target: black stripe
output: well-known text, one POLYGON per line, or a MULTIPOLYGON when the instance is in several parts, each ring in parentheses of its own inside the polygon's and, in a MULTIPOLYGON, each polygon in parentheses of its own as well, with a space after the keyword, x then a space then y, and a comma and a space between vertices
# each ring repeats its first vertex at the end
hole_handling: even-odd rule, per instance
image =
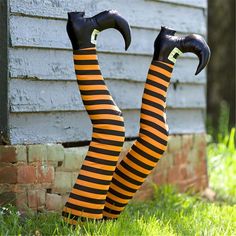
POLYGON ((108 90, 80 90, 81 95, 110 95, 110 94, 108 90))
POLYGON ((90 213, 97 214, 101 214, 103 210, 104 209, 94 209, 90 208, 77 205, 67 202, 65 205, 65 207, 66 207, 80 211, 90 213))
POLYGON ((103 204, 105 203, 105 199, 96 199, 83 196, 72 193, 71 192, 69 197, 74 199, 77 200, 91 203, 98 204, 103 204))
POLYGON ((73 50, 73 55, 94 55, 92 54, 96 55, 96 49, 86 50, 87 49, 83 50, 73 50))
POLYGON ((118 151, 116 151, 108 150, 96 147, 91 146, 92 144, 91 142, 90 144, 89 151, 91 151, 107 155, 116 156, 117 156, 121 153, 118 151))
MULTIPOLYGON (((93 167, 88 166, 83 164, 81 168, 83 170, 89 171, 91 172, 100 174, 105 175, 109 175, 109 176, 113 174, 113 171, 103 170, 93 167)), ((104 190, 105 191, 101 190, 101 191, 105 192, 102 194, 104 194, 107 192, 104 190)), ((96 189, 95 191, 92 193, 96 193, 96 189)), ((91 174, 92 176, 92 173, 91 174)))
POLYGON ((166 97, 160 94, 150 90, 146 88, 144 89, 144 93, 152 96, 160 99, 164 101, 166 101, 166 97))
POLYGON ((133 145, 132 149, 137 153, 144 157, 150 161, 151 161, 155 163, 156 163, 160 160, 147 153, 138 148, 137 146, 133 145))
POLYGON ((146 130, 142 128, 140 129, 140 133, 144 134, 149 137, 161 144, 163 145, 167 145, 167 141, 165 140, 164 140, 153 133, 148 131, 149 130, 146 130))
POLYGON ((129 159, 136 164, 147 170, 152 170, 153 168, 153 167, 146 164, 136 158, 132 155, 130 154, 132 153, 128 153, 127 156, 128 160, 129 159))
POLYGON ((110 140, 99 138, 92 138, 92 141, 103 144, 111 145, 119 147, 122 147, 123 146, 123 142, 118 141, 110 140))
POLYGON ((170 82, 170 78, 161 73, 157 72, 158 71, 154 71, 150 69, 149 68, 148 74, 152 75, 159 78, 156 79, 161 79, 167 82, 170 82))
POLYGON ((114 178, 112 179, 112 183, 124 190, 132 193, 134 193, 138 190, 128 187, 120 182, 114 178))
POLYGON ((125 163, 125 161, 121 161, 120 164, 120 165, 130 172, 134 174, 139 177, 144 178, 146 178, 147 175, 143 173, 142 173, 139 171, 130 166, 129 164, 125 163))
POLYGON ((138 181, 133 179, 122 172, 117 168, 116 167, 115 173, 122 178, 131 183, 135 185, 140 186, 143 182, 138 181))
POLYGON ((141 138, 140 137, 139 142, 145 146, 146 147, 147 147, 153 151, 159 154, 163 154, 164 152, 164 150, 160 149, 155 146, 154 146, 143 139, 141 138))
POLYGON ((121 114, 121 112, 116 110, 108 109, 99 109, 97 110, 87 110, 88 114, 91 115, 104 114, 108 114, 120 116, 121 114))
POLYGON ((96 99, 98 100, 83 100, 84 105, 95 105, 104 104, 111 105, 115 105, 113 101, 111 100, 100 100, 96 99))
POLYGON ((112 166, 116 166, 117 162, 118 161, 105 160, 89 156, 87 156, 86 155, 85 160, 100 164, 112 166))
POLYGON ((116 215, 120 214, 121 211, 112 210, 106 207, 104 207, 104 211, 112 214, 116 214, 116 215))
POLYGON ((74 64, 77 65, 98 65, 99 64, 97 60, 78 60, 74 59, 74 64))
POLYGON ((164 128, 155 123, 151 121, 149 121, 145 119, 142 119, 141 117, 140 122, 141 123, 145 124, 153 128, 158 130, 162 133, 168 136, 168 131, 164 128))
POLYGON ((101 75, 101 71, 99 70, 75 70, 75 74, 78 75, 101 75))
POLYGON ((147 105, 152 106, 162 111, 166 111, 165 110, 164 106, 161 105, 155 102, 148 100, 144 98, 142 99, 142 103, 143 103, 147 105))
POLYGON ((119 207, 123 207, 127 205, 127 203, 121 203, 111 199, 112 198, 107 197, 106 200, 106 202, 110 203, 112 205, 119 207))
MULTIPOLYGON (((111 120, 105 119, 91 119, 93 124, 104 124, 111 125, 115 125, 119 126, 124 127, 124 122, 122 121, 115 120, 109 119, 111 120)), ((107 134, 111 134, 115 132, 119 132, 121 135, 118 136, 124 136, 124 133, 124 132, 119 131, 107 130, 107 134), (122 132, 123 134, 121 134, 122 132)), ((116 135, 118 134, 113 134, 116 135)))
POLYGON ((82 175, 80 174, 78 177, 78 179, 93 183, 98 184, 105 185, 109 185, 111 181, 104 180, 98 179, 97 179, 93 177, 82 175))
POLYGON ((115 190, 111 187, 110 186, 109 191, 110 193, 120 198, 125 199, 131 199, 132 197, 133 196, 128 196, 120 193, 115 190))
POLYGON ((93 128, 93 132, 96 133, 107 134, 120 136, 124 136, 125 134, 125 132, 121 131, 110 130, 106 129, 97 128, 93 128))
POLYGON ((141 113, 148 115, 161 121, 165 123, 164 117, 154 112, 147 110, 143 108, 141 108, 141 113))
POLYGON ((97 189, 85 186, 75 183, 73 188, 79 190, 91 193, 104 195, 107 194, 107 190, 105 190, 97 189))
POLYGON ((158 61, 152 61, 151 65, 152 64, 153 65, 161 68, 164 69, 169 72, 172 73, 173 69, 174 68, 170 67, 167 65, 158 61))
POLYGON ((78 78, 77 83, 80 85, 105 85, 105 84, 104 80, 79 80, 78 78))
POLYGON ((167 87, 163 85, 158 83, 158 82, 153 81, 149 79, 147 79, 146 82, 146 84, 148 84, 160 89, 166 92, 167 91, 167 87))

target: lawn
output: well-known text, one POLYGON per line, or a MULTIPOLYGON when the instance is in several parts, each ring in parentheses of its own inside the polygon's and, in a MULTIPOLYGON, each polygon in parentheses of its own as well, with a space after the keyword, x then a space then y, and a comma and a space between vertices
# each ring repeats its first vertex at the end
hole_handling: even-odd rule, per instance
POLYGON ((156 235, 236 235, 236 152, 234 144, 234 134, 235 130, 232 130, 230 135, 219 143, 210 143, 208 146, 208 172, 210 180, 210 186, 217 192, 217 197, 215 202, 209 202, 199 196, 186 194, 178 194, 172 187, 168 186, 156 189, 154 199, 144 203, 131 203, 117 221, 89 221, 79 224, 75 229, 65 224, 61 219, 60 215, 55 213, 33 215, 30 211, 26 216, 21 216, 14 207, 8 205, 7 209, 0 209, 0 235, 92 235, 126 236, 130 235, 134 236, 139 235, 149 236, 156 235))

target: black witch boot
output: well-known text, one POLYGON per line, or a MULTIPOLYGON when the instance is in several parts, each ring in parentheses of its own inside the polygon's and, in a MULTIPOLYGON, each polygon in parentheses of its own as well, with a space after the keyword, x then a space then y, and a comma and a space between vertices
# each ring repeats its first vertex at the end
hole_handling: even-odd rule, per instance
POLYGON ((103 12, 90 18, 84 18, 84 13, 78 12, 68 13, 67 31, 73 47, 74 61, 75 71, 79 88, 84 105, 91 120, 93 128, 92 137, 87 154, 71 192, 63 210, 62 214, 65 220, 70 224, 76 225, 79 218, 96 219, 101 219, 107 193, 123 144, 125 137, 124 120, 121 112, 113 100, 103 78, 100 70, 95 47, 98 33, 109 28, 115 28, 122 34, 125 41, 125 50, 129 47, 131 40, 130 28, 126 20, 120 16, 117 12, 112 10, 103 12))

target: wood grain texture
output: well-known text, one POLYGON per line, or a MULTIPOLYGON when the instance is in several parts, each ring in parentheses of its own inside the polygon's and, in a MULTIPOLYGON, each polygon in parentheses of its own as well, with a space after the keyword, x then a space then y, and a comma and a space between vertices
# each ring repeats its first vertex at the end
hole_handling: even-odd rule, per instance
POLYGON ((127 1, 123 0, 118 1, 114 0, 106 1, 108 0, 80 0, 79 2, 76 0, 43 0, 39 1, 31 0, 11 0, 11 12, 15 13, 41 17, 50 17, 62 19, 67 19, 67 11, 86 11, 87 16, 91 16, 107 9, 115 9, 119 11, 121 15, 127 19, 131 26, 146 28, 160 29, 160 25, 166 25, 172 27, 181 32, 193 32, 205 34, 206 29, 205 26, 205 18, 203 9, 199 8, 187 7, 185 6, 156 1, 130 0, 129 1, 127 6, 127 1))
MULTIPOLYGON (((84 110, 77 84, 76 82, 67 82, 63 81, 59 82, 51 81, 43 81, 21 80, 11 80, 10 85, 10 102, 11 112, 39 112, 62 111, 79 111, 84 110)), ((167 103, 168 107, 175 108, 204 108, 206 104, 205 97, 205 89, 203 85, 179 84, 175 90, 173 85, 171 85, 168 91, 167 103)), ((118 106, 122 109, 140 109, 142 96, 144 87, 144 83, 121 80, 107 80, 106 82, 112 95, 118 106)))
MULTIPOLYGON (((20 114, 14 113, 10 116, 10 124, 11 122, 10 130, 11 140, 12 144, 43 143, 51 143, 70 142, 90 140, 91 136, 91 125, 87 115, 85 112, 52 112, 48 113, 24 113, 20 114)), ((204 132, 204 113, 201 109, 193 110, 195 109, 183 110, 173 110, 171 109, 167 111, 168 117, 168 122, 171 134, 196 133, 204 132)), ((124 110, 125 125, 126 131, 126 137, 135 137, 138 135, 139 125, 139 110, 124 110)))
MULTIPOLYGON (((66 21, 50 19, 43 19, 19 16, 10 16, 10 28, 11 42, 13 47, 36 47, 43 48, 64 49, 71 50, 71 44, 67 35, 66 30, 66 21)), ((159 30, 151 29, 143 28, 145 29, 136 28, 132 28, 132 43, 130 47, 126 53, 124 47, 124 42, 122 37, 120 33, 114 29, 110 29, 103 32, 98 36, 98 40, 97 49, 100 51, 111 52, 115 52, 133 54, 138 54, 151 55, 153 52, 153 44, 155 39, 159 32, 159 30)), ((193 28, 193 32, 203 34, 204 36, 204 31, 199 32, 193 28)))
MULTIPOLYGON (((34 78, 40 80, 75 80, 75 76, 72 55, 72 51, 64 50, 22 48, 12 49, 9 50, 9 72, 11 78, 34 78)), ((104 77, 114 79, 122 79, 136 81, 145 81, 147 73, 152 57, 143 55, 124 55, 120 53, 104 53, 98 53, 99 63, 104 77)), ((204 84, 206 79, 205 71, 201 72, 198 76, 193 76, 197 67, 198 61, 198 57, 190 58, 181 56, 177 62, 173 74, 172 82, 187 83, 199 83, 204 84)))

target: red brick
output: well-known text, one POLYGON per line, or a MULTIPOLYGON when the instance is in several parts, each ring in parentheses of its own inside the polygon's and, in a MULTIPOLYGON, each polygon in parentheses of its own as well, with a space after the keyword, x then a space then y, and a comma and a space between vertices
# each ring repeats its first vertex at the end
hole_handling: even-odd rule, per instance
POLYGON ((0 167, 0 183, 2 183, 15 184, 17 181, 17 170, 16 166, 3 166, 5 167, 0 167))
POLYGON ((179 167, 179 174, 178 179, 183 180, 187 179, 188 175, 186 165, 183 165, 179 167))
POLYGON ((161 185, 166 183, 167 182, 166 173, 165 172, 161 172, 156 174, 153 176, 153 182, 158 185, 161 185))
POLYGON ((180 173, 179 172, 179 167, 177 166, 173 166, 175 167, 172 167, 168 170, 167 179, 168 184, 174 184, 178 181, 180 173))
POLYGON ((24 211, 24 210, 28 209, 27 202, 27 195, 25 191, 20 191, 22 192, 17 192, 16 195, 16 205, 18 209, 24 211))
POLYGON ((62 209, 63 205, 63 200, 61 196, 56 194, 46 194, 46 206, 47 210, 57 211, 62 209))
POLYGON ((36 171, 34 166, 28 165, 21 165, 23 166, 18 166, 17 171, 17 183, 26 183, 24 184, 31 183, 35 183, 36 181, 36 171))
POLYGON ((54 168, 53 166, 49 166, 45 165, 45 166, 39 163, 37 166, 37 182, 40 183, 52 183, 54 180, 54 168))
POLYGON ((45 198, 46 190, 42 189, 39 189, 35 190, 29 190, 28 193, 28 206, 31 208, 37 209, 45 205, 45 198))
POLYGON ((10 204, 15 205, 16 199, 16 194, 13 192, 4 192, 0 193, 0 206, 5 206, 3 205, 10 204))
POLYGON ((16 155, 17 157, 16 148, 13 146, 4 146, 0 145, 0 162, 16 162, 17 160, 16 155))

